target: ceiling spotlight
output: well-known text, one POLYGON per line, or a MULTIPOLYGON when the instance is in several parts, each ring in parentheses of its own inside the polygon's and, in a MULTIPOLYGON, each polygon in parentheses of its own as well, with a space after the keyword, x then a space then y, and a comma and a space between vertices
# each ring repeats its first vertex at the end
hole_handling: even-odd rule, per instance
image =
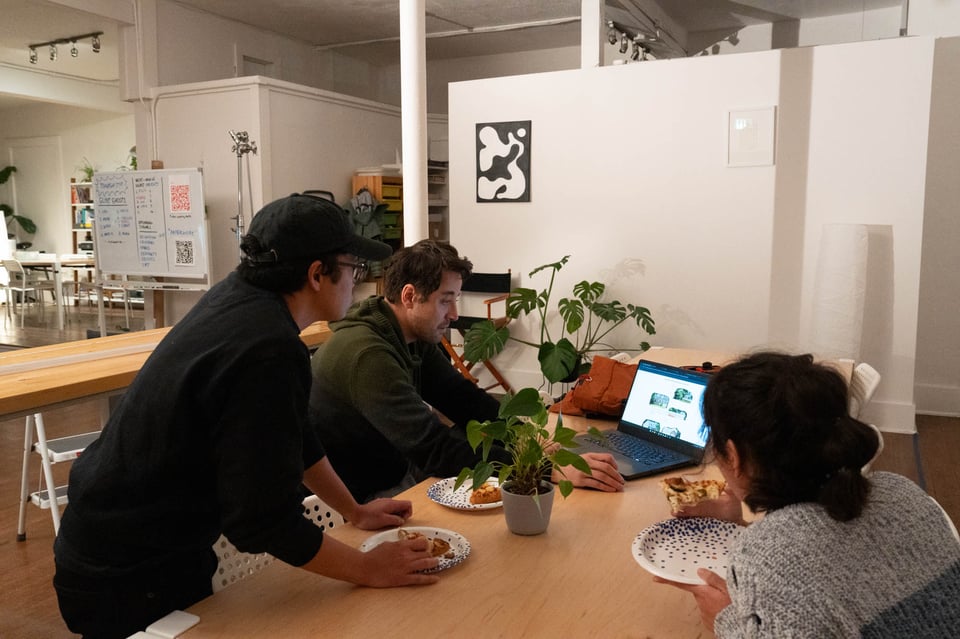
POLYGON ((626 53, 628 48, 629 44, 628 36, 624 33, 621 38, 620 44, 619 51, 622 54, 626 53))
POLYGON ((61 45, 65 46, 70 45, 69 51, 71 56, 75 58, 79 56, 79 51, 77 43, 87 39, 91 39, 92 49, 95 53, 99 53, 101 49, 101 45, 100 36, 104 33, 101 31, 97 31, 83 34, 53 39, 45 42, 27 44, 29 52, 29 60, 31 64, 37 64, 38 58, 38 50, 42 50, 45 46, 49 48, 49 59, 55 62, 58 58, 58 53, 57 46, 61 45))
POLYGON ((607 21, 608 28, 607 39, 610 45, 616 45, 618 41, 618 32, 615 27, 613 21, 607 21))

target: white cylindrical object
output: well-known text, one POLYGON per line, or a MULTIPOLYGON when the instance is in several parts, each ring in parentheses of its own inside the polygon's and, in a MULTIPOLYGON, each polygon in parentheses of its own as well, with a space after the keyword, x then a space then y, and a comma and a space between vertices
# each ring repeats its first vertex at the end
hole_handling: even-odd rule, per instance
POLYGON ((403 160, 403 229, 404 245, 411 245, 427 237, 428 224, 427 149, 425 46, 425 0, 401 0, 399 4, 400 13, 401 57, 401 107, 403 160))
POLYGON ((822 231, 813 295, 811 340, 812 350, 822 358, 848 358, 859 362, 863 323, 867 273, 868 241, 869 234, 867 226, 862 224, 825 224, 822 231))

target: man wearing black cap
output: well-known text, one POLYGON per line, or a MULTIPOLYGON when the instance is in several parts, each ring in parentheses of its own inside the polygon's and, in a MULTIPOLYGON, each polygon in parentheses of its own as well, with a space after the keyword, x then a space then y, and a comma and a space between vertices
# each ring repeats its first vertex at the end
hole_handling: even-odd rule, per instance
POLYGON ((328 537, 301 514, 302 483, 358 527, 372 529, 401 524, 412 514, 409 501, 381 500, 358 506, 334 471, 306 417, 311 378, 308 352, 298 333, 315 321, 340 319, 350 305, 354 283, 363 277, 366 259, 386 259, 391 248, 356 235, 344 211, 327 200, 296 194, 267 204, 254 218, 240 245, 244 255, 236 271, 210 289, 156 347, 97 439, 71 467, 69 500, 55 544, 55 583, 62 615, 70 629, 87 637, 127 637, 173 610, 185 608, 212 593, 211 578, 217 566, 212 545, 222 532, 239 550, 252 553, 267 552, 286 562, 331 577, 374 587, 432 583, 437 577, 417 572, 436 565, 423 540, 384 544, 365 554, 328 537))

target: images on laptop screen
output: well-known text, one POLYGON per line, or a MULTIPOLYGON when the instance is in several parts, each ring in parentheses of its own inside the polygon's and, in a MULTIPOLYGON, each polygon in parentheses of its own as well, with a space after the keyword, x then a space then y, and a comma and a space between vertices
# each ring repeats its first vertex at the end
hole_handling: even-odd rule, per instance
POLYGON ((703 427, 702 408, 702 397, 705 390, 705 383, 701 377, 691 375, 681 369, 647 366, 640 362, 622 417, 623 421, 667 437, 673 437, 701 447, 706 445, 708 430, 703 427))

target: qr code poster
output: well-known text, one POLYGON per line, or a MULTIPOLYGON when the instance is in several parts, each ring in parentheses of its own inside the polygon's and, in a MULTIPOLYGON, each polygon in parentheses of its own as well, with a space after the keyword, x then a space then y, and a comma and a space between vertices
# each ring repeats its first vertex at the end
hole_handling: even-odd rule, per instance
POLYGON ((520 121, 476 124, 476 173, 477 177, 476 202, 530 202, 530 170, 531 129, 532 121, 520 121))
POLYGON ((171 215, 175 215, 179 213, 188 215, 192 213, 191 202, 191 187, 189 175, 171 175, 169 182, 169 211, 171 215))
POLYGON ((170 169, 165 170, 132 171, 97 173, 94 177, 93 191, 98 222, 94 230, 95 251, 98 273, 119 275, 201 278, 208 278, 209 262, 202 175, 200 169, 170 169))
POLYGON ((195 261, 194 254, 194 242, 186 240, 175 240, 175 264, 178 266, 189 266, 194 265, 195 261))

